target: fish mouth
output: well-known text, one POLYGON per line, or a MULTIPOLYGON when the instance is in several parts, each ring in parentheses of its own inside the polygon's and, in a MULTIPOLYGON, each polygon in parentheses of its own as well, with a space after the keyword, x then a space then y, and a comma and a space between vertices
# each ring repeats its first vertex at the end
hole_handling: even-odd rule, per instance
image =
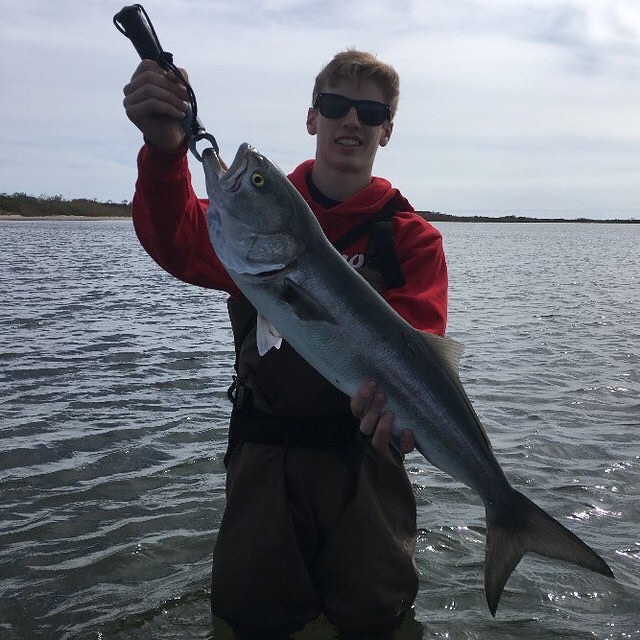
POLYGON ((237 192, 240 188, 243 178, 248 170, 251 153, 256 151, 253 147, 247 143, 243 143, 239 148, 231 165, 219 182, 219 187, 228 192, 237 192))

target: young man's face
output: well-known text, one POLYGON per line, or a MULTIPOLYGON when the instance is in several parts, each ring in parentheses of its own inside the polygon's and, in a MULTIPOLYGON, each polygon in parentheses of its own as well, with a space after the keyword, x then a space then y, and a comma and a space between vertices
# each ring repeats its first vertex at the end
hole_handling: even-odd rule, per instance
MULTIPOLYGON (((312 135, 317 135, 316 148, 316 164, 320 163, 330 169, 344 172, 371 173, 374 159, 379 146, 386 146, 392 133, 393 124, 387 119, 382 124, 375 126, 364 124, 359 118, 353 106, 343 117, 334 119, 323 116, 318 109, 309 109, 307 120, 307 130, 312 135)), ((367 80, 359 82, 354 79, 342 79, 334 86, 328 87, 323 91, 338 94, 356 100, 368 100, 386 103, 382 89, 372 81, 367 80)))

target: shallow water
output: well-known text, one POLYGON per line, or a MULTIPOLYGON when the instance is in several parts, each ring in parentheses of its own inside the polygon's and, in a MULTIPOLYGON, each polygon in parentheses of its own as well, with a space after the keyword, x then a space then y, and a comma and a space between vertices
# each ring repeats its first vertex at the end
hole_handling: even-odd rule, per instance
MULTIPOLYGON (((211 626, 208 595, 211 550, 224 505, 224 454, 232 357, 224 294, 184 285, 161 271, 139 247, 129 221, 71 222, 0 222, 0 610, 0 639, 230 638, 223 625, 211 626)), ((603 554, 617 576, 615 581, 554 561, 526 558, 509 581, 496 620, 488 614, 483 594, 484 512, 476 495, 413 454, 406 459, 418 500, 420 533, 416 558, 422 580, 413 619, 397 634, 398 640, 420 638, 640 638, 640 446, 640 225, 447 223, 438 225, 444 235, 451 281, 449 334, 467 345, 460 375, 512 482, 603 554)), ((320 622, 296 637, 331 639, 331 628, 320 622)))

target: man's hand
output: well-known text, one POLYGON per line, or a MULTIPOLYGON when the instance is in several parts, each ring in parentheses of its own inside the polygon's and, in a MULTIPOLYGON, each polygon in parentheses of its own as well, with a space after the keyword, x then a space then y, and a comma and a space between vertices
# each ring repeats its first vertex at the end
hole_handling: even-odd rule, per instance
MULTIPOLYGON (((146 141, 159 151, 170 152, 177 150, 183 143, 186 136, 180 122, 184 117, 188 106, 188 95, 185 87, 172 72, 165 71, 153 60, 143 60, 136 69, 130 81, 124 88, 125 97, 123 102, 127 116, 142 132, 146 141)), ((181 73, 187 78, 186 72, 181 69, 181 73)))
MULTIPOLYGON (((360 430, 364 435, 372 437, 372 446, 381 453, 388 453, 390 435, 394 425, 394 415, 391 411, 385 410, 386 396, 378 390, 375 382, 370 381, 364 384, 351 399, 351 411, 360 421, 360 430)), ((406 429, 401 432, 400 439, 400 448, 403 453, 408 453, 415 449, 415 443, 413 434, 410 430, 406 429)))

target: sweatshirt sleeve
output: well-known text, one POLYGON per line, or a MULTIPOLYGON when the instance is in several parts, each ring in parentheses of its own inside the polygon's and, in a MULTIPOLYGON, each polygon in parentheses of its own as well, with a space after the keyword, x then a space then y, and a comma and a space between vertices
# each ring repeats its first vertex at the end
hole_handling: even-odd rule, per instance
POLYGON ((174 153, 168 154, 158 152, 148 145, 144 145, 138 156, 138 178, 132 205, 133 224, 140 242, 149 255, 165 270, 180 280, 203 287, 223 290, 237 296, 238 290, 217 257, 209 240, 205 213, 209 201, 198 199, 192 187, 185 146, 174 153))
POLYGON ((402 317, 418 330, 444 335, 447 320, 448 284, 447 269, 441 234, 437 229, 415 213, 400 213, 394 217, 394 242, 396 251, 405 280, 405 284, 399 287, 388 289, 383 292, 383 297, 402 317))

